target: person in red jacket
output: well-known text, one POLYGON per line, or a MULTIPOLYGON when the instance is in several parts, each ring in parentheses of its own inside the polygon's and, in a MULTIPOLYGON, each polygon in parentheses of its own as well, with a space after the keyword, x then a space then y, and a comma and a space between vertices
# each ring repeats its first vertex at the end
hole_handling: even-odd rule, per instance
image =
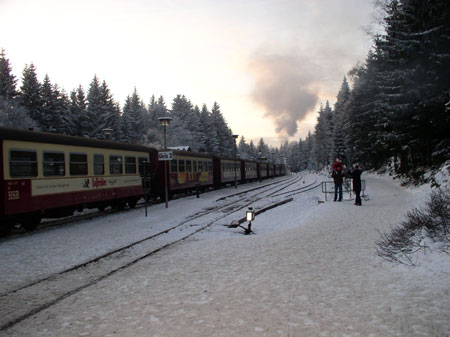
POLYGON ((336 161, 333 163, 332 168, 332 172, 337 171, 338 168, 343 169, 343 166, 339 158, 336 158, 336 161))

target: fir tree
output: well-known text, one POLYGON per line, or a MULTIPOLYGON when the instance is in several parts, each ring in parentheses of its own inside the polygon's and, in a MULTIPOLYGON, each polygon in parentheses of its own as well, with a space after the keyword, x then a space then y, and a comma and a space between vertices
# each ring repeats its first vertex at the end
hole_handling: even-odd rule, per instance
POLYGON ((27 109, 30 117, 39 125, 41 124, 41 109, 42 105, 41 90, 41 85, 37 78, 36 67, 32 64, 25 66, 22 77, 22 85, 20 89, 20 104, 27 109))
POLYGON ((333 129, 332 118, 332 110, 327 100, 325 108, 321 106, 319 111, 319 115, 317 119, 317 123, 315 127, 314 148, 313 153, 314 157, 313 159, 315 167, 320 170, 330 164, 330 158, 332 142, 332 133, 333 129))
POLYGON ((6 127, 26 129, 37 129, 37 123, 29 117, 27 109, 20 105, 18 101, 13 99, 8 99, 3 96, 0 96, 0 125, 6 127))
POLYGON ((48 74, 47 74, 44 79, 41 89, 41 97, 42 103, 40 115, 39 124, 41 130, 49 132, 62 132, 62 116, 66 114, 68 110, 68 106, 66 106, 66 98, 62 96, 57 85, 53 85, 50 80, 48 74))
POLYGON ((10 100, 14 99, 18 94, 16 87, 17 81, 15 77, 12 73, 12 70, 9 61, 6 57, 4 49, 1 49, 0 54, 0 97, 10 100))
POLYGON ((70 94, 69 111, 68 115, 64 117, 65 132, 70 135, 79 136, 83 136, 84 132, 83 133, 82 122, 87 120, 87 103, 85 93, 81 85, 78 88, 73 90, 70 94))
POLYGON ((124 139, 123 140, 130 143, 137 144, 144 142, 144 135, 146 131, 147 127, 146 119, 145 118, 147 114, 144 103, 141 100, 135 88, 133 95, 127 97, 123 110, 122 118, 122 122, 123 128, 122 130, 124 139))
POLYGON ((335 158, 340 158, 343 162, 347 162, 347 166, 351 164, 351 156, 348 150, 349 138, 349 111, 350 93, 350 89, 346 78, 344 76, 344 79, 337 97, 337 100, 335 104, 333 115, 333 127, 332 150, 332 156, 331 161, 335 158))

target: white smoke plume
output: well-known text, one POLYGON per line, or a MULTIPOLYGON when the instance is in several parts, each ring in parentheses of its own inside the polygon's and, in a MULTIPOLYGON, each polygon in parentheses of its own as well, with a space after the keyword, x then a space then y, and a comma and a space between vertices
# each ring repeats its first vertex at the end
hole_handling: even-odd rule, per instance
POLYGON ((263 53, 257 52, 252 57, 249 64, 250 69, 255 78, 255 86, 252 93, 252 99, 265 109, 265 116, 274 120, 277 133, 292 136, 297 132, 299 124, 316 105, 318 98, 317 92, 312 86, 315 76, 315 67, 307 58, 297 54, 285 55, 274 54, 268 55, 263 53))

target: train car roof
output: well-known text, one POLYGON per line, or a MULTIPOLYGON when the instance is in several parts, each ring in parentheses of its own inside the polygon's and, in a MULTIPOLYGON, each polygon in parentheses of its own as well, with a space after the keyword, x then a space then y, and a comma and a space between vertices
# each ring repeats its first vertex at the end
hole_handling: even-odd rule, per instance
MULTIPOLYGON (((169 147, 169 151, 173 152, 173 154, 179 156, 196 157, 207 158, 212 159, 213 158, 210 154, 202 152, 197 152, 181 150, 170 150, 170 148, 169 147)), ((158 151, 166 151, 162 149, 161 149, 158 151)))
POLYGON ((4 127, 0 127, 0 139, 5 140, 27 141, 30 142, 44 143, 68 145, 86 147, 92 147, 108 149, 112 149, 132 151, 140 151, 145 152, 154 151, 155 149, 151 147, 143 145, 138 145, 104 140, 58 134, 44 132, 10 128, 4 127))

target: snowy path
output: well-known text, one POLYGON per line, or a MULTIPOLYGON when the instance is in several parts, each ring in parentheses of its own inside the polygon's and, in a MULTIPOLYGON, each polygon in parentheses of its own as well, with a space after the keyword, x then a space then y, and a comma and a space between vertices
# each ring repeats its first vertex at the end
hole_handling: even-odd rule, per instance
POLYGON ((253 223, 258 235, 211 239, 213 233, 206 233, 163 252, 107 279, 18 324, 7 331, 0 332, 1 336, 240 336, 450 336, 450 272, 447 268, 441 274, 387 264, 375 255, 375 242, 379 237, 378 230, 399 222, 410 208, 415 195, 383 179, 366 177, 371 199, 361 207, 354 206, 350 200, 340 203, 311 204, 306 212, 300 198, 276 211, 266 213, 253 223), (270 226, 283 226, 289 224, 285 230, 263 231, 270 226))

